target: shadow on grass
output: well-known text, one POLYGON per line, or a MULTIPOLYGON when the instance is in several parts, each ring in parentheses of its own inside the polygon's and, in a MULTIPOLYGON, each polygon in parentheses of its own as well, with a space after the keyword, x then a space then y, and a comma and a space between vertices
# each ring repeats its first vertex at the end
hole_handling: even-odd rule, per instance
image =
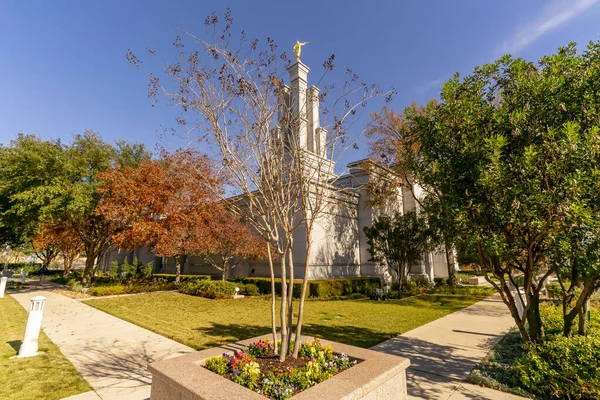
POLYGON ((11 341, 7 341, 6 343, 10 345, 14 350, 17 354, 22 344, 22 340, 13 340, 11 341))
MULTIPOLYGON (((390 339, 392 335, 376 331, 366 328, 351 326, 333 326, 314 324, 303 324, 303 334, 364 348, 370 347, 385 340, 390 339)), ((199 349, 203 349, 220 346, 236 341, 244 340, 250 338, 271 333, 270 327, 254 325, 228 324, 220 324, 214 323, 209 327, 205 327, 195 328, 194 330, 211 337, 220 339, 207 342, 199 349)))

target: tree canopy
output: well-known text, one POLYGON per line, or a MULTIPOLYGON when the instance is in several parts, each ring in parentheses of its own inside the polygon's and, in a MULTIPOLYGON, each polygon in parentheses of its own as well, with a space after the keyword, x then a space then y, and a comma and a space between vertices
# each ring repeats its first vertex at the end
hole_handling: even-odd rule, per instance
MULTIPOLYGON (((476 249, 480 265, 493 273, 499 283, 493 282, 509 307, 525 341, 540 340, 543 335, 543 324, 539 312, 539 293, 546 278, 568 259, 573 259, 577 243, 593 243, 597 237, 600 220, 598 205, 600 189, 600 42, 592 42, 583 52, 578 52, 574 43, 562 48, 555 54, 543 57, 536 63, 508 56, 474 69, 473 73, 462 78, 457 74, 443 86, 439 101, 433 100, 423 107, 412 106, 399 113, 388 110, 374 117, 382 123, 372 150, 386 164, 406 169, 427 192, 426 199, 434 205, 431 209, 443 215, 448 231, 464 244, 476 249), (518 292, 511 291, 511 286, 521 286, 526 306, 522 318, 517 311, 518 292), (556 258, 556 248, 563 248, 562 260, 556 258), (516 276, 522 276, 523 284, 518 284, 516 276)), ((585 263, 591 268, 595 263, 585 263)))
POLYGON ((143 145, 120 141, 115 144, 107 143, 97 134, 89 130, 80 135, 75 135, 71 143, 66 144, 56 140, 45 141, 33 135, 20 135, 6 147, 0 148, 0 167, 4 173, 0 176, 0 237, 4 243, 15 246, 30 245, 35 235, 42 230, 45 224, 67 226, 81 238, 87 259, 83 280, 89 282, 97 258, 112 244, 112 236, 119 227, 118 220, 109 220, 94 213, 101 195, 97 190, 99 186, 98 174, 110 167, 118 168, 135 165, 150 156, 143 145))

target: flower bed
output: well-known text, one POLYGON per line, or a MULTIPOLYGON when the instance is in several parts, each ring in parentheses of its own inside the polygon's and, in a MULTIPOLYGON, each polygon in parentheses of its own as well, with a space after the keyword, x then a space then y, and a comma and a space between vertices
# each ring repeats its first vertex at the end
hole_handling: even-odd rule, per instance
POLYGON ((170 400, 176 398, 191 400, 239 399, 258 400, 267 398, 290 398, 294 400, 328 399, 335 400, 403 400, 407 398, 405 369, 410 365, 409 359, 340 343, 323 340, 317 346, 311 337, 303 337, 301 342, 309 344, 304 346, 303 356, 296 360, 289 359, 290 364, 279 364, 278 360, 267 356, 271 350, 266 336, 250 339, 151 363, 148 368, 152 375, 151 400, 170 400), (256 382, 253 390, 234 382, 230 377, 234 370, 242 372, 237 380, 244 382, 256 382), (307 388, 299 392, 299 383, 287 384, 293 376, 307 388), (336 366, 337 374, 327 374, 322 371, 336 366), (273 375, 262 376, 270 372, 265 369, 271 364, 277 367, 272 369, 273 375), (320 357, 331 357, 330 361, 319 363, 320 357), (351 364, 349 368, 338 367, 335 362, 345 365, 351 364), (221 373, 215 373, 207 368, 216 370, 221 373), (304 378, 300 373, 295 371, 304 371, 304 378), (339 353, 330 352, 329 347, 339 353), (320 373, 312 374, 319 369, 320 373), (342 357, 343 352, 347 357, 342 357))
POLYGON ((285 362, 279 362, 279 358, 274 352, 273 342, 262 339, 248 345, 245 350, 240 350, 230 354, 226 353, 206 360, 204 367, 239 384, 275 400, 287 399, 299 392, 326 380, 338 373, 357 364, 359 360, 351 358, 344 354, 334 354, 332 346, 323 346, 318 339, 301 345, 298 359, 288 357, 285 362))

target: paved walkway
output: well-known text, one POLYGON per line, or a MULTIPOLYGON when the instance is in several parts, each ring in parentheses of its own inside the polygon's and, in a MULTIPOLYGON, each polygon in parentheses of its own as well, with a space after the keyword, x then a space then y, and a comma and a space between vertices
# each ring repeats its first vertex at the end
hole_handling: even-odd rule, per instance
MULTIPOLYGON (((123 399, 140 400, 149 398, 151 377, 145 368, 150 362, 190 352, 194 349, 102 312, 73 299, 41 289, 49 289, 53 286, 47 283, 36 289, 11 295, 28 310, 31 298, 41 294, 47 298, 42 326, 45 332, 90 384, 95 391, 72 396, 69 400, 104 400, 123 399)), ((485 399, 512 400, 520 397, 463 382, 472 369, 507 332, 514 323, 505 306, 497 294, 469 307, 429 323, 397 337, 376 345, 371 349, 410 358, 411 365, 407 372, 408 393, 410 399, 485 399)))
POLYGON ((466 308, 412 330, 402 335, 374 346, 371 349, 410 358, 411 365, 407 371, 407 384, 410 399, 449 399, 453 400, 466 399, 522 399, 520 397, 466 383, 463 382, 471 371, 487 354, 490 350, 508 331, 515 324, 507 308, 498 295, 494 295, 486 299, 466 308))
POLYGON ((39 295, 47 297, 42 326, 47 335, 74 366, 95 391, 72 397, 73 400, 115 400, 120 399, 134 400, 149 399, 150 393, 151 377, 146 368, 150 362, 191 352, 193 349, 93 308, 73 299, 47 291, 30 291, 32 292, 10 294, 29 311, 30 298, 39 295))

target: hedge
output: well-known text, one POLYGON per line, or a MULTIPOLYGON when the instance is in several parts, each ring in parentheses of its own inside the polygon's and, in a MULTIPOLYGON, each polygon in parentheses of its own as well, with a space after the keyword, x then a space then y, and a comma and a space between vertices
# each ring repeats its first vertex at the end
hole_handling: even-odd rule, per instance
MULTIPOLYGON (((180 282, 192 281, 205 280, 211 280, 211 276, 207 275, 187 275, 183 274, 181 275, 180 276, 180 282)), ((176 274, 153 274, 152 277, 157 278, 165 279, 169 281, 170 282, 174 282, 176 278, 176 274)))
MULTIPOLYGON (((356 294, 360 294, 371 295, 375 289, 380 287, 380 278, 374 277, 355 277, 353 278, 339 278, 319 280, 310 280, 308 283, 308 296, 316 298, 326 298, 356 294)), ((271 294, 271 282, 270 278, 254 277, 235 277, 228 280, 232 282, 237 282, 245 284, 255 284, 262 294, 271 294)), ((302 282, 301 280, 295 280, 293 293, 294 297, 300 298, 302 282)), ((275 278, 275 290, 277 294, 281 295, 281 279, 275 278)))
POLYGON ((230 298, 236 293, 235 288, 239 286, 239 294, 250 296, 261 294, 255 284, 241 284, 227 281, 189 280, 180 284, 178 290, 180 293, 214 299, 230 298))
POLYGON ((137 293, 158 291, 167 290, 171 290, 175 288, 174 284, 163 279, 155 279, 142 282, 134 282, 123 284, 117 284, 98 286, 94 286, 88 289, 86 293, 92 296, 98 296, 115 295, 137 293))

